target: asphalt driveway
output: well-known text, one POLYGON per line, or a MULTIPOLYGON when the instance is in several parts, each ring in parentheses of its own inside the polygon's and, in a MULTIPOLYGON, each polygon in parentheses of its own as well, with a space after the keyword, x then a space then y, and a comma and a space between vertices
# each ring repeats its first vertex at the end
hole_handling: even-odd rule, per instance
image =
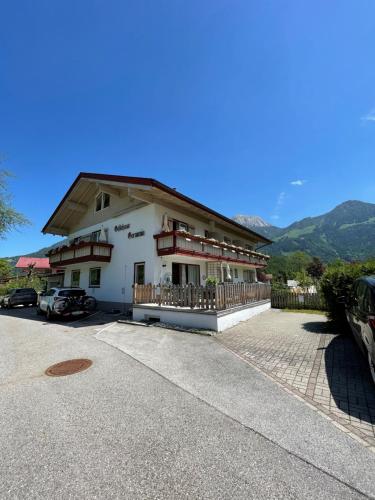
POLYGON ((322 498, 350 498, 375 497, 372 473, 375 467, 375 456, 283 390, 210 338, 152 328, 135 327, 113 323, 113 318, 98 315, 86 321, 50 325, 34 315, 35 310, 0 311, 0 442, 1 450, 0 473, 0 498, 9 498, 322 498), (51 378, 44 375, 44 370, 53 363, 78 356, 93 359, 93 366, 84 372, 67 377, 51 378), (304 437, 303 430, 307 424, 310 434, 304 437))

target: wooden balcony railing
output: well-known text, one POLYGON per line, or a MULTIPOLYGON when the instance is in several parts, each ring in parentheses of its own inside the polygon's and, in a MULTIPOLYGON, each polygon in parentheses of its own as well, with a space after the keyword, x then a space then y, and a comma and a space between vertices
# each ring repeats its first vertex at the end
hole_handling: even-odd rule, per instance
POLYGON ((198 257, 215 261, 223 261, 234 262, 240 264, 247 264, 251 267, 258 268, 266 267, 269 256, 250 250, 233 245, 206 238, 181 231, 171 231, 153 235, 157 243, 157 252, 159 256, 167 255, 180 254, 198 257))
POLYGON ((51 267, 60 267, 66 265, 92 261, 95 262, 110 262, 111 258, 113 245, 105 242, 92 242, 83 241, 78 243, 65 246, 54 249, 48 253, 49 261, 51 267))
POLYGON ((152 304, 163 306, 197 309, 212 310, 222 310, 271 299, 271 285, 263 283, 222 283, 215 286, 179 285, 139 285, 135 284, 133 290, 133 304, 152 304))

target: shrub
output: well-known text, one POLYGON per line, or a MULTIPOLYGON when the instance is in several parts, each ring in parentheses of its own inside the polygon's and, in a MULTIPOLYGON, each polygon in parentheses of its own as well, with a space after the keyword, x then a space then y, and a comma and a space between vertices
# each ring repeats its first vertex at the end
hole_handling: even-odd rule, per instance
POLYGON ((43 290, 46 286, 46 280, 42 278, 35 276, 31 276, 30 278, 26 277, 19 277, 21 278, 12 279, 5 284, 0 287, 0 296, 6 295, 11 289, 18 288, 34 288, 38 292, 43 290))
POLYGON ((208 286, 213 286, 217 285, 218 281, 216 277, 208 276, 205 283, 207 287, 208 286))
POLYGON ((339 297, 345 297, 349 304, 353 299, 353 284, 356 279, 363 276, 375 275, 375 258, 368 261, 360 263, 347 263, 338 261, 328 266, 321 280, 321 289, 326 301, 330 318, 338 323, 346 325, 345 310, 345 305, 339 302, 339 297))

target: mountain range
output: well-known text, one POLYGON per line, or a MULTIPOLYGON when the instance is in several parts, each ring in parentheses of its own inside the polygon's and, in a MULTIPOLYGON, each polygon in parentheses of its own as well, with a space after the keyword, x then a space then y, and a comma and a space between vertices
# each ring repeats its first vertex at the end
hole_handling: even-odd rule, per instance
POLYGON ((375 204, 351 200, 338 205, 332 210, 320 216, 304 218, 284 228, 277 227, 269 224, 257 216, 236 215, 233 219, 238 222, 272 240, 272 244, 266 247, 264 251, 272 255, 281 254, 286 254, 296 251, 303 251, 313 256, 317 256, 326 262, 339 258, 349 261, 360 260, 371 257, 375 257, 375 204))
MULTIPOLYGON (((325 214, 319 216, 305 218, 284 228, 278 227, 270 224, 257 215, 235 215, 233 220, 271 239, 273 243, 262 250, 270 255, 287 254, 296 251, 303 251, 313 256, 317 256, 326 262, 339 258, 349 261, 360 260, 371 257, 375 257, 375 204, 352 200, 344 202, 325 214)), ((50 247, 49 246, 27 255, 35 257, 44 257, 50 249, 61 245, 61 241, 50 247)), ((19 256, 9 257, 10 261, 14 266, 19 256)))

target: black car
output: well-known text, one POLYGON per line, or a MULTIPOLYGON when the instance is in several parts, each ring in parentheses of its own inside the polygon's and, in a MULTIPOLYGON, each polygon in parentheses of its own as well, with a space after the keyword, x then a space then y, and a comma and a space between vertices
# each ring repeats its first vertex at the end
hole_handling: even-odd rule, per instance
POLYGON ((346 311, 346 315, 352 331, 360 347, 367 357, 372 378, 375 384, 375 275, 368 277, 363 277, 355 281, 353 289, 353 299, 347 303, 346 311))
POLYGON ((36 291, 32 288, 16 288, 9 291, 9 293, 2 298, 1 303, 2 307, 11 308, 18 305, 22 305, 26 306, 30 305, 34 306, 37 304, 38 296, 36 291))

